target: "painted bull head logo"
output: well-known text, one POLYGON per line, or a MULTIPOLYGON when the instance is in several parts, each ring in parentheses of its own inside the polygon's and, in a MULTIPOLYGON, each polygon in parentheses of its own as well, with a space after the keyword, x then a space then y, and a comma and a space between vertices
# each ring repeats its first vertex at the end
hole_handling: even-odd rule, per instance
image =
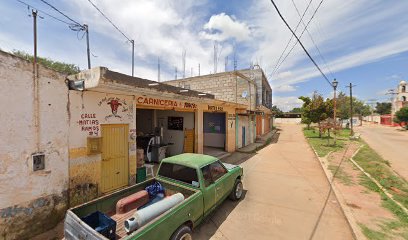
POLYGON ((122 105, 118 100, 113 100, 115 99, 111 100, 106 104, 110 105, 112 113, 115 116, 117 116, 117 113, 118 107, 122 105))

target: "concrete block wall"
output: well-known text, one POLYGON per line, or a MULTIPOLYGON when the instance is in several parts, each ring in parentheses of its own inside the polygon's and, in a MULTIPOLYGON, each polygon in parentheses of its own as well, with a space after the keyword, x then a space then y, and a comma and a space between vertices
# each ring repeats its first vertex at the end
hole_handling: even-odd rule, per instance
POLYGON ((0 139, 0 239, 27 239, 41 232, 51 228, 63 218, 67 207, 68 167, 68 135, 69 115, 67 103, 68 99, 68 90, 65 83, 65 75, 56 72, 40 66, 38 68, 38 78, 39 112, 35 111, 36 107, 34 98, 35 94, 32 63, 7 53, 0 51, 0 103, 1 110, 0 139), (33 161, 31 156, 35 153, 45 153, 45 169, 33 171, 33 161))
POLYGON ((186 88, 211 94, 215 95, 215 99, 231 102, 243 104, 247 105, 249 110, 249 106, 250 104, 253 111, 256 107, 256 90, 255 83, 248 83, 248 81, 234 75, 233 72, 229 72, 225 73, 221 73, 210 75, 200 76, 189 78, 164 82, 169 85, 186 88), (247 93, 247 97, 242 97, 242 94, 245 90, 247 93))

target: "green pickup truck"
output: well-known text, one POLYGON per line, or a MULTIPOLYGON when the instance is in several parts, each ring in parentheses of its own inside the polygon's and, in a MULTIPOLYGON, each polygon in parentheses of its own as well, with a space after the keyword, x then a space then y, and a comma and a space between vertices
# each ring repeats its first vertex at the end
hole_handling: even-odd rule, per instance
POLYGON ((116 239, 137 239, 160 240, 164 239, 181 240, 187 240, 192 239, 192 230, 203 221, 204 218, 209 214, 228 197, 232 200, 239 200, 243 192, 243 186, 241 180, 243 176, 243 169, 238 166, 222 163, 215 157, 199 154, 187 154, 187 153, 163 159, 158 169, 157 176, 144 182, 135 185, 112 193, 68 210, 65 218, 64 231, 66 239, 107 239, 80 219, 98 210, 116 221, 116 239), (182 193, 184 197, 183 201, 151 220, 146 224, 130 234, 124 231, 124 221, 137 211, 136 209, 127 213, 123 216, 115 213, 115 208, 116 204, 119 200, 137 192, 158 181, 167 190, 165 192, 182 193))

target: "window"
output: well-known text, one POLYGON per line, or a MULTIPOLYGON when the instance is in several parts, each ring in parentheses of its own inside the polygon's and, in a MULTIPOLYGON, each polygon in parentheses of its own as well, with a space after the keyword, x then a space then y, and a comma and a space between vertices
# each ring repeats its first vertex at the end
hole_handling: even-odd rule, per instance
POLYGON ((407 96, 402 96, 402 99, 401 100, 405 102, 407 100, 406 97, 407 96))
POLYGON ((208 165, 210 166, 210 170, 213 182, 220 178, 225 174, 227 173, 227 170, 223 167, 219 161, 218 161, 208 165))
POLYGON ((213 182, 210 169, 210 165, 208 165, 204 167, 201 169, 203 176, 204 180, 204 184, 206 188, 207 187, 213 182))
POLYGON ((402 86, 401 89, 402 92, 406 92, 406 86, 402 86))
POLYGON ((161 176, 172 179, 192 185, 196 187, 198 187, 198 179, 196 170, 192 168, 176 164, 168 163, 162 163, 159 171, 158 175, 161 176))

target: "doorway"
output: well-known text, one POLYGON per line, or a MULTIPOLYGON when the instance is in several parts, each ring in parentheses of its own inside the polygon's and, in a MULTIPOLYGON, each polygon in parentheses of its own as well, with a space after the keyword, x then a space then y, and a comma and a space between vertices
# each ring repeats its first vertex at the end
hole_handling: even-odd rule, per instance
POLYGON ((128 168, 128 128, 129 128, 127 124, 108 124, 104 125, 101 125, 102 143, 102 158, 101 181, 101 192, 105 193, 128 185, 128 168))

